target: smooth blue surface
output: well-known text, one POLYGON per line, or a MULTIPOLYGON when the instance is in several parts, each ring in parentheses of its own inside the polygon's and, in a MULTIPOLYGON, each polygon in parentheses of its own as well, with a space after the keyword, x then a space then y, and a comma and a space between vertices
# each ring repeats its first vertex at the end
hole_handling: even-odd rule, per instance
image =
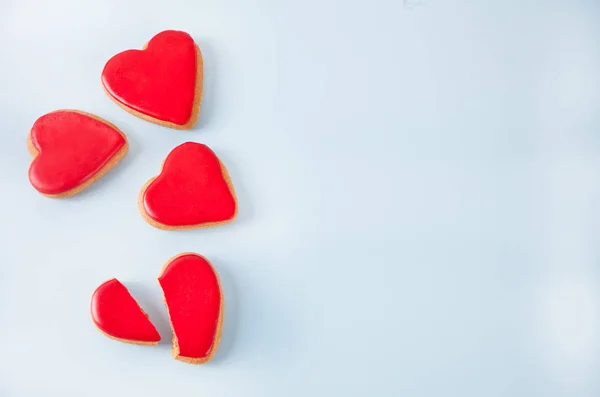
POLYGON ((0 1, 0 396, 399 396, 570 396, 600 396, 600 248, 600 3, 593 1, 474 0, 278 1, 273 0, 133 1, 0 1), (121 50, 141 47, 154 33, 171 28, 189 31, 202 48, 205 62, 205 95, 198 125, 190 132, 174 131, 144 122, 118 108, 102 92, 99 75, 106 60, 121 50), (30 158, 25 146, 26 133, 38 116, 59 108, 78 108, 110 120, 129 136, 131 148, 123 162, 84 193, 68 200, 51 200, 36 193, 26 180, 30 158), (209 144, 228 166, 239 197, 240 217, 233 225, 206 230, 167 233, 148 226, 136 210, 138 191, 173 147, 189 139, 209 144), (194 367, 171 359, 169 326, 156 277, 167 258, 184 251, 198 251, 212 260, 221 275, 227 302, 222 347, 213 363, 194 367), (131 291, 158 326, 165 342, 155 349, 121 344, 102 336, 89 321, 89 299, 97 284, 117 276, 131 291))

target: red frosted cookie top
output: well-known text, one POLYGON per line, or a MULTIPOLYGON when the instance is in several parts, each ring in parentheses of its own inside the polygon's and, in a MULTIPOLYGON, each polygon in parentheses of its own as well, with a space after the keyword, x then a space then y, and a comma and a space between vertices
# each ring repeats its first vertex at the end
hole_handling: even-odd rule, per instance
POLYGON ((143 194, 142 200, 143 208, 147 216, 158 223, 168 226, 187 226, 231 220, 235 217, 237 203, 225 177, 223 168, 218 158, 210 148, 203 144, 188 142, 178 146, 171 151, 164 162, 161 174, 148 185, 143 194))
POLYGON ((112 57, 106 64, 102 73, 102 82, 109 95, 123 105, 155 119, 180 125, 185 125, 190 119, 193 112, 196 89, 197 63, 197 53, 196 46, 191 36, 185 32, 169 30, 158 34, 149 41, 146 50, 127 50, 112 57))
POLYGON ((112 126, 104 122, 82 113, 74 111, 61 110, 49 113, 39 118, 34 124, 30 133, 31 144, 39 153, 32 163, 29 170, 29 179, 34 188, 44 194, 55 195, 64 193, 77 187, 91 178, 105 166, 126 144, 126 140, 122 134, 112 126))
POLYGON ((196 254, 183 254, 170 262, 163 270, 159 278, 159 282, 163 291, 169 314, 179 350, 178 356, 194 359, 203 359, 211 356, 215 347, 215 340, 220 337, 219 319, 222 314, 222 299, 220 286, 218 278, 211 264, 204 258, 196 254))
POLYGON ((91 313, 94 324, 103 332, 115 338, 131 341, 154 343, 160 341, 160 336, 156 329, 123 284, 116 279, 111 279, 99 286, 93 294, 91 302, 91 313))

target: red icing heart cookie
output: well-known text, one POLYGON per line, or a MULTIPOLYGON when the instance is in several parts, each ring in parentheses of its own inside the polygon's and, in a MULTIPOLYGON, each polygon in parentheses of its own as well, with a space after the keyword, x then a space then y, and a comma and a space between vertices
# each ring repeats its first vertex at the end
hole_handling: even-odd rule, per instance
POLYGON ((237 216, 237 203, 232 183, 225 167, 209 147, 200 143, 188 142, 178 146, 171 151, 164 162, 160 175, 148 181, 141 191, 139 201, 139 209, 145 220, 155 227, 168 230, 215 226, 231 222, 237 216))
POLYGON ((223 319, 223 295, 218 275, 208 260, 200 255, 192 253, 184 253, 173 258, 168 261, 158 278, 169 314, 172 328, 174 333, 172 354, 175 359, 194 364, 202 364, 208 362, 213 357, 217 350, 220 342, 223 319))
POLYGON ((52 197, 66 197, 74 195, 85 189, 107 172, 111 168, 119 162, 126 153, 128 148, 126 137, 116 126, 94 115, 79 111, 71 110, 59 110, 45 115, 36 120, 28 136, 27 145, 30 152, 34 157, 29 169, 29 179, 34 188, 43 194, 52 197))
POLYGON ((156 329, 123 284, 116 279, 111 279, 100 285, 95 291, 92 297, 91 304, 91 314, 93 322, 103 333, 112 338, 123 342, 146 345, 156 345, 160 340, 160 336, 156 329))
POLYGON ((106 64, 102 73, 102 84, 109 97, 125 110, 147 121, 177 129, 190 129, 197 120, 202 95, 203 67, 201 52, 190 35, 180 31, 169 30, 159 33, 151 39, 143 50, 127 50, 112 57, 106 64))

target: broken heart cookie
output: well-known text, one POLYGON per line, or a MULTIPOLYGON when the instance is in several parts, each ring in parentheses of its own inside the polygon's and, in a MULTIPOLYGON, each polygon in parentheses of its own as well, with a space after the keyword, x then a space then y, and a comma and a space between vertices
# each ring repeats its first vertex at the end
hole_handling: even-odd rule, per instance
POLYGON ((125 110, 141 118, 154 123, 177 129, 190 129, 197 120, 202 94, 203 72, 203 63, 200 50, 190 35, 182 31, 169 30, 156 34, 142 50, 127 50, 112 57, 106 64, 102 73, 102 84, 109 97, 125 110))
POLYGON ((168 230, 215 226, 231 222, 237 216, 237 203, 232 183, 226 168, 208 146, 192 142, 186 142, 173 149, 164 161, 160 175, 148 181, 141 191, 139 199, 139 209, 145 220, 155 227, 168 230))
POLYGON ((121 160, 128 150, 128 145, 126 137, 116 126, 94 115, 74 110, 59 110, 44 115, 37 119, 31 129, 27 139, 27 145, 30 152, 34 157, 29 169, 29 180, 35 189, 46 196, 59 198, 75 195, 89 186, 103 175, 121 160))
POLYGON ((144 345, 156 345, 160 340, 160 336, 154 326, 124 285, 116 279, 112 279, 105 282, 98 287, 93 294, 91 302, 91 313, 92 319, 97 328, 109 337, 123 342, 144 345))
POLYGON ((173 332, 173 344, 172 353, 174 358, 191 364, 202 364, 207 362, 215 355, 220 342, 223 320, 223 295, 218 275, 208 260, 200 255, 192 253, 184 253, 170 259, 164 267, 158 279, 164 294, 164 299, 169 313, 171 325, 173 332))

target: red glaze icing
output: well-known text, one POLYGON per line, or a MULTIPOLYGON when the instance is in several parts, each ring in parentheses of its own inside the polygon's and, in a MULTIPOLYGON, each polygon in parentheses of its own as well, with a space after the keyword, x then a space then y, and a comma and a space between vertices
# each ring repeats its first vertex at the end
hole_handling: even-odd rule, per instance
POLYGON ((159 33, 150 40, 145 50, 127 50, 112 57, 106 64, 102 73, 102 82, 109 95, 121 104, 150 117, 179 125, 185 125, 192 117, 196 87, 197 63, 197 55, 195 43, 190 35, 184 32, 171 30, 159 33))
POLYGON ((221 315, 222 303, 221 289, 217 275, 210 263, 200 255, 194 254, 184 254, 172 260, 163 270, 158 279, 163 291, 173 330, 176 337, 179 350, 179 356, 195 359, 209 358, 216 348, 215 342, 220 336, 219 319, 221 315))
POLYGON ((96 289, 92 297, 91 304, 91 313, 94 324, 102 331, 112 337, 129 341, 153 343, 160 341, 160 336, 156 329, 123 284, 116 279, 112 279, 105 282, 96 289))
POLYGON ((34 124, 30 133, 31 144, 39 153, 32 163, 29 170, 29 179, 34 188, 44 194, 55 195, 67 192, 79 186, 91 178, 105 166, 126 144, 126 140, 122 134, 111 125, 82 113, 64 110, 49 113, 39 118, 34 124))
POLYGON ((199 143, 188 142, 178 146, 171 151, 164 162, 161 174, 148 185, 143 194, 143 209, 150 219, 167 226, 188 226, 232 220, 236 214, 236 200, 225 179, 220 161, 211 149, 207 146, 199 143))

